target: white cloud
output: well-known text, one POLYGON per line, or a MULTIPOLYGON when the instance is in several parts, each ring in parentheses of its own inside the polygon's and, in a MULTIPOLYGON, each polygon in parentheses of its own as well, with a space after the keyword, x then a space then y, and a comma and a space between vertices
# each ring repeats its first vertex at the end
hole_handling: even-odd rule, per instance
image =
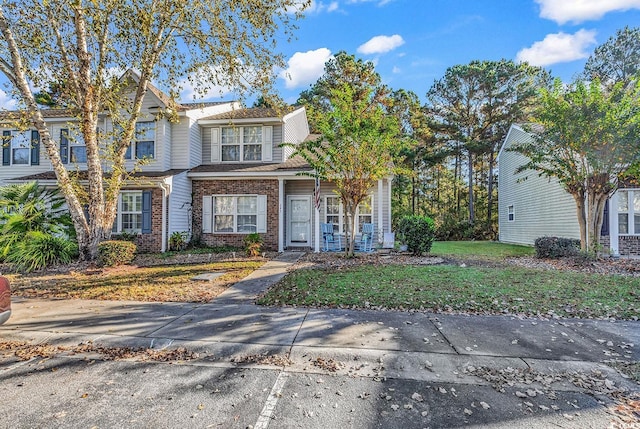
POLYGON ((332 1, 329 3, 325 3, 320 1, 312 0, 309 6, 303 9, 303 1, 298 2, 293 5, 288 7, 285 9, 287 13, 293 14, 297 12, 302 12, 307 15, 316 14, 320 13, 325 12, 331 13, 339 10, 339 1, 332 1))
POLYGON ((5 90, 0 89, 0 110, 12 110, 16 109, 17 103, 17 102, 11 95, 4 91, 5 90))
POLYGON ((616 11, 623 11, 631 9, 640 9, 640 0, 534 0, 541 6, 540 16, 554 21, 560 24, 568 22, 582 22, 588 20, 596 20, 602 18, 606 13, 616 11))
POLYGON ((596 31, 582 29, 572 35, 561 32, 553 34, 549 34, 541 41, 535 42, 531 47, 520 50, 517 54, 516 59, 521 62, 527 62, 532 65, 537 66, 545 66, 557 63, 568 62, 588 57, 589 55, 590 47, 596 43, 595 37, 596 31))
POLYGON ((364 54, 378 54, 385 53, 397 48, 405 43, 402 37, 396 34, 397 35, 387 36, 382 35, 373 37, 368 41, 362 45, 358 47, 357 52, 364 54))
POLYGON ((316 50, 304 52, 296 52, 287 62, 288 67, 284 70, 280 72, 279 77, 285 80, 285 88, 292 89, 302 87, 314 83, 324 72, 324 65, 331 57, 331 51, 326 48, 320 48, 316 50))

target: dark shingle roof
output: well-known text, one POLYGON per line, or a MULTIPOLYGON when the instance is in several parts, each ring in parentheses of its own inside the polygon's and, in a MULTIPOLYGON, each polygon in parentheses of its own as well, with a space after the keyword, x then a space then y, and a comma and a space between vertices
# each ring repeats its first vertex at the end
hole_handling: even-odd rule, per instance
MULTIPOLYGON (((177 175, 186 171, 186 169, 174 169, 160 172, 138 172, 133 174, 133 177, 137 179, 161 179, 177 175)), ((56 176, 54 171, 49 171, 15 178, 7 180, 18 181, 52 180, 56 180, 56 176)), ((70 175, 78 174, 80 180, 87 180, 87 171, 81 171, 79 172, 70 172, 70 175)), ((104 177, 109 177, 108 172, 104 177)))
POLYGON ((197 173, 242 173, 265 172, 272 172, 297 170, 306 171, 311 169, 309 165, 301 157, 296 156, 283 163, 257 164, 253 163, 223 164, 213 164, 201 165, 190 170, 190 172, 197 173))

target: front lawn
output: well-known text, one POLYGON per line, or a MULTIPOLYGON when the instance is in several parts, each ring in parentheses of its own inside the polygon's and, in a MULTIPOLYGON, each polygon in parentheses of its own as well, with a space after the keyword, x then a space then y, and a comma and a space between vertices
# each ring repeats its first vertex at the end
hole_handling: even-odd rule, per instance
POLYGON ((187 302, 209 302, 231 285, 242 279, 265 263, 265 259, 241 259, 236 261, 220 261, 207 263, 164 265, 149 267, 123 266, 114 268, 73 271, 62 273, 40 273, 24 275, 16 274, 7 275, 10 282, 13 296, 36 298, 46 298, 85 299, 187 302), (194 281, 189 279, 200 274, 224 271, 223 275, 211 281, 194 281))
POLYGON ((443 242, 434 242, 431 251, 432 255, 445 257, 485 259, 486 260, 502 260, 508 257, 512 257, 531 256, 535 255, 535 249, 530 246, 515 245, 489 241, 447 241, 443 242))
POLYGON ((640 278, 635 277, 537 269, 504 265, 497 267, 445 265, 425 266, 397 265, 374 265, 349 266, 339 269, 301 269, 293 272, 272 288, 259 300, 259 304, 276 305, 320 306, 346 308, 361 308, 410 309, 481 314, 519 314, 533 316, 593 317, 640 318, 640 278))

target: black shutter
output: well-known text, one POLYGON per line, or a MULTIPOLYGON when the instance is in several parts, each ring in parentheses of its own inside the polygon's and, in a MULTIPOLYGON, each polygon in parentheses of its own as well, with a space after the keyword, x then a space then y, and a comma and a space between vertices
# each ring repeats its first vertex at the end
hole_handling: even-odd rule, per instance
POLYGON ((39 165, 40 161, 40 133, 36 130, 32 130, 31 135, 31 165, 39 165))
POLYGON ((152 195, 152 191, 143 191, 142 196, 142 233, 147 234, 151 233, 152 228, 151 219, 152 195))
POLYGON ((605 205, 603 213, 603 222, 601 230, 601 236, 609 236, 610 234, 609 217, 609 201, 611 200, 607 200, 605 204, 605 205))
POLYGON ((6 166, 10 165, 11 141, 11 135, 12 135, 10 130, 3 130, 2 136, 2 166, 6 166))
POLYGON ((64 164, 68 163, 69 155, 68 129, 61 129, 60 136, 60 154, 61 160, 64 164))

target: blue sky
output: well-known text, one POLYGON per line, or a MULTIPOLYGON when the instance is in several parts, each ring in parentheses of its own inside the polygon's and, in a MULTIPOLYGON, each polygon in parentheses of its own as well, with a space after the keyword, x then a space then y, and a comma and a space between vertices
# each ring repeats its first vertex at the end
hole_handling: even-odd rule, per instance
POLYGON ((586 59, 596 46, 604 42, 626 25, 633 27, 640 25, 640 0, 314 0, 304 19, 300 21, 296 40, 278 46, 288 59, 288 67, 277 81, 276 87, 280 95, 288 102, 295 102, 299 93, 313 84, 322 73, 324 63, 330 56, 342 50, 374 63, 384 82, 393 88, 413 91, 424 101, 426 92, 435 80, 443 76, 446 69, 457 64, 465 64, 473 60, 487 60, 512 59, 546 67, 555 76, 567 81, 582 70, 586 59))

